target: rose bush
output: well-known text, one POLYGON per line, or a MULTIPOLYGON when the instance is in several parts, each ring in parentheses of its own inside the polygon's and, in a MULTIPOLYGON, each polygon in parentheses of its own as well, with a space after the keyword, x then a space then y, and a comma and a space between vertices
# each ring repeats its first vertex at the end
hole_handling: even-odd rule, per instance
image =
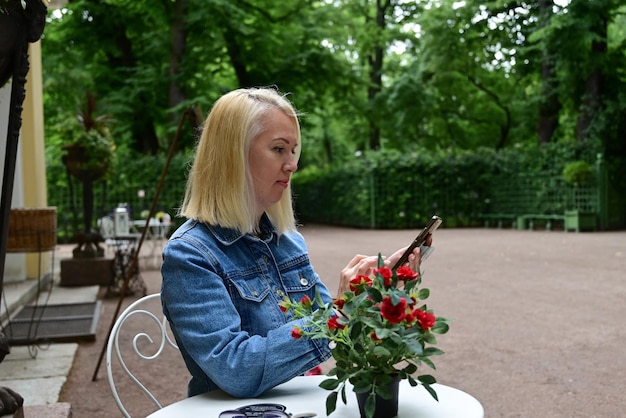
POLYGON ((335 410, 339 393, 346 404, 345 383, 351 382, 355 393, 369 393, 364 410, 370 418, 374 413, 376 394, 387 400, 391 395, 387 385, 395 377, 408 380, 412 386, 422 385, 437 400, 437 395, 431 385, 437 382, 431 374, 414 376, 422 363, 435 369, 431 356, 443 354, 441 350, 435 347, 436 341, 435 334, 444 334, 449 330, 448 319, 436 316, 423 302, 429 295, 429 289, 420 288, 422 279, 421 274, 403 266, 394 271, 384 266, 381 256, 373 277, 358 276, 349 281, 349 289, 332 302, 325 304, 319 295, 312 301, 307 295, 299 301, 284 300, 281 304, 281 310, 292 313, 294 318, 306 318, 305 326, 293 328, 293 338, 324 338, 329 340, 336 366, 329 371, 329 375, 334 377, 323 381, 319 386, 332 391, 327 398, 327 415, 335 410))

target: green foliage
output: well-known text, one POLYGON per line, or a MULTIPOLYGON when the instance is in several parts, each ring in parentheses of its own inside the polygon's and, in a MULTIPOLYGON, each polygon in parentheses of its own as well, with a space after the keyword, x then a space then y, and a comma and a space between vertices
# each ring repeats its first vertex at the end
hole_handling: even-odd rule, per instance
MULTIPOLYGON (((615 0, 570 3, 566 9, 552 6, 547 26, 536 3, 510 3, 499 1, 386 2, 383 28, 375 21, 376 3, 294 1, 286 5, 264 0, 241 2, 188 0, 184 2, 163 2, 112 0, 97 2, 77 0, 50 14, 42 44, 45 88, 46 125, 55 125, 83 90, 93 90, 116 120, 114 137, 128 147, 143 153, 165 152, 176 125, 176 115, 195 104, 207 109, 222 92, 244 85, 275 85, 293 94, 293 100, 310 119, 302 164, 331 164, 368 148, 368 137, 372 128, 380 128, 382 148, 403 150, 449 148, 475 149, 482 146, 496 148, 536 142, 536 109, 541 100, 541 51, 553 51, 562 111, 554 140, 572 138, 587 74, 595 65, 588 49, 597 35, 594 24, 600 19, 608 19, 608 50, 602 65, 608 85, 616 87, 605 92, 603 112, 596 117, 588 134, 608 143, 607 152, 626 153, 616 142, 626 127, 619 124, 626 106, 622 92, 624 60, 623 6, 615 0), (382 90, 371 98, 370 60, 380 44, 384 49, 382 90)), ((180 139, 183 147, 194 147, 192 134, 180 139)))
POLYGON ((79 113, 56 125, 66 152, 64 159, 73 156, 79 158, 78 164, 73 167, 77 174, 93 171, 108 171, 114 163, 115 145, 109 129, 110 115, 96 115, 96 103, 92 94, 88 93, 87 98, 79 113))
MULTIPOLYGON (((542 148, 530 147, 496 151, 489 148, 482 148, 475 151, 460 151, 456 149, 435 152, 426 150, 412 153, 402 153, 387 151, 369 153, 349 163, 324 169, 309 169, 294 174, 293 185, 297 212, 301 221, 373 228, 422 228, 433 214, 443 217, 446 227, 474 226, 479 224, 481 213, 529 214, 557 214, 574 205, 574 190, 566 184, 562 176, 563 167, 572 160, 584 159, 589 164, 595 164, 600 147, 598 143, 548 144, 542 148)), ((593 192, 595 183, 590 183, 585 204, 597 209, 597 198, 593 192)))
MULTIPOLYGON (((110 184, 137 188, 132 179, 157 179, 148 164, 139 172, 141 156, 153 156, 161 163, 177 128, 178 116, 192 105, 207 110, 222 93, 241 86, 274 84, 287 93, 303 115, 301 171, 294 180, 300 217, 361 226, 415 227, 435 212, 446 212, 448 225, 468 225, 476 214, 495 209, 552 211, 568 205, 554 197, 568 187, 560 176, 563 163, 583 157, 547 156, 561 147, 536 148, 538 109, 545 101, 542 63, 546 53, 555 70, 553 88, 559 100, 553 142, 569 143, 582 137, 603 143, 600 151, 607 157, 626 159, 626 58, 625 5, 616 0, 581 1, 541 10, 538 2, 468 1, 409 2, 396 0, 386 2, 362 1, 313 2, 301 0, 284 3, 267 0, 231 1, 75 0, 50 13, 42 41, 47 168, 51 192, 68 185, 60 161, 65 140, 64 126, 86 91, 93 91, 103 109, 115 119, 110 126, 119 165, 111 174, 122 180, 110 184), (604 83, 599 102, 584 133, 578 132, 588 74, 601 69, 604 83), (520 190, 533 190, 532 195, 504 198, 507 182, 496 177, 506 170, 520 190), (524 155, 540 156, 559 165, 558 173, 524 160, 524 155), (380 156, 368 152, 371 134, 380 128, 380 156), (377 46, 383 46, 381 74, 371 72, 377 46), (606 38, 606 54, 592 55, 592 42, 606 38), (376 19, 377 6, 384 6, 384 27, 376 19), (534 208, 529 202, 536 196, 539 203, 534 208), (380 92, 374 82, 380 76, 380 92)), ((181 151, 192 153, 197 138, 188 126, 179 141, 181 151)), ((96 199, 108 199, 113 195, 107 192, 96 199)), ((613 175, 625 177, 622 167, 613 175)), ((585 159, 593 164, 595 155, 585 159)))
POLYGON ((405 153, 386 151, 368 153, 348 163, 332 167, 327 170, 307 170, 295 174, 293 180, 297 213, 302 221, 318 222, 376 228, 413 228, 423 226, 434 213, 445 215, 448 226, 465 224, 484 210, 484 199, 488 189, 485 179, 492 170, 491 166, 493 151, 484 150, 484 156, 470 152, 455 150, 432 152, 422 150, 421 152, 405 153))
POLYGON ((563 173, 563 177, 567 183, 576 185, 577 187, 587 183, 591 180, 593 172, 591 165, 585 161, 574 161, 564 166, 563 173))

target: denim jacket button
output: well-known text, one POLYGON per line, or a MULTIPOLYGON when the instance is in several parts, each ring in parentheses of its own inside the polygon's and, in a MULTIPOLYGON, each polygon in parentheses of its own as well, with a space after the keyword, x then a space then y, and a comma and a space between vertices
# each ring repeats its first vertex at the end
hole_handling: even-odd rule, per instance
POLYGON ((300 283, 304 286, 306 286, 308 284, 308 280, 306 278, 302 277, 301 276, 300 283))

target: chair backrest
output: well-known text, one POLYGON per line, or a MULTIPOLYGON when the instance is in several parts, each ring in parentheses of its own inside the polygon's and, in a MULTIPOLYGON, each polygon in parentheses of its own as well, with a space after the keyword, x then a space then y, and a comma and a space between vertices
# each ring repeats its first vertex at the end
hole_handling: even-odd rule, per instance
MULTIPOLYGON (((155 365, 151 363, 150 367, 146 368, 145 361, 151 362, 163 355, 169 345, 179 358, 178 347, 170 333, 167 321, 161 310, 160 293, 155 293, 141 298, 129 305, 116 320, 112 329, 107 343, 106 354, 106 366, 109 385, 113 396, 118 407, 126 418, 131 416, 120 398, 120 393, 115 378, 124 375, 134 383, 149 399, 158 409, 164 408, 161 404, 136 373, 141 370, 151 370, 156 373, 155 365), (114 354, 117 363, 121 366, 123 373, 114 373, 113 366, 114 354), (123 328, 132 338, 122 334, 123 328)), ((160 377, 168 380, 168 375, 160 377)), ((153 379, 149 376, 143 380, 153 379)), ((125 388, 124 393, 128 392, 125 388)))

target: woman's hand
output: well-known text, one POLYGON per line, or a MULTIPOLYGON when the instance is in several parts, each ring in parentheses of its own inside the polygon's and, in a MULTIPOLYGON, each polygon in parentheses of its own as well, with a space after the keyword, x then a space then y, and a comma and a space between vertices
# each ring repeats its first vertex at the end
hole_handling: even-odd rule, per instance
MULTIPOLYGON (((341 270, 337 296, 340 295, 349 289, 349 281, 359 275, 371 276, 374 269, 378 268, 378 256, 357 255, 341 270)), ((417 246, 409 256, 407 261, 404 265, 409 267, 414 271, 419 271, 421 260, 419 247, 417 246)), ((383 262, 385 267, 390 267, 396 263, 409 246, 406 246, 396 251, 389 258, 382 256, 383 262)), ((432 243, 432 234, 426 238, 425 244, 429 247, 432 243)))
MULTIPOLYGON (((409 256, 407 262, 403 265, 410 267, 414 271, 418 271, 421 263, 420 249, 417 246, 409 256)), ((400 259, 408 247, 407 245, 406 247, 399 249, 388 258, 388 264, 393 265, 400 259)), ((424 245, 428 246, 432 246, 432 236, 430 233, 426 238, 424 245)))
POLYGON ((349 289, 349 281, 359 275, 371 275, 374 269, 378 267, 378 256, 356 255, 341 271, 339 285, 337 294, 340 295, 349 289))

